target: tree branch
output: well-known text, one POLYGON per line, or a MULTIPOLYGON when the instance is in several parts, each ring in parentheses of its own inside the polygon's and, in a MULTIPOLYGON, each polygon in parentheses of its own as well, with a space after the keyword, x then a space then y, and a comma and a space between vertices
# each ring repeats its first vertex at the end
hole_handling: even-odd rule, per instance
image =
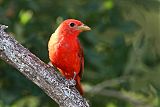
POLYGON ((4 30, 5 29, 8 27, 4 25, 0 25, 0 58, 7 62, 9 64, 10 64, 17 69, 24 75, 33 82, 37 85, 50 97, 59 104, 60 107, 89 107, 89 105, 85 99, 81 96, 75 88, 74 86, 68 88, 65 83, 66 81, 66 79, 56 72, 57 70, 56 68, 46 64, 43 62, 29 51, 29 50, 25 48, 12 37, 7 34, 4 30))

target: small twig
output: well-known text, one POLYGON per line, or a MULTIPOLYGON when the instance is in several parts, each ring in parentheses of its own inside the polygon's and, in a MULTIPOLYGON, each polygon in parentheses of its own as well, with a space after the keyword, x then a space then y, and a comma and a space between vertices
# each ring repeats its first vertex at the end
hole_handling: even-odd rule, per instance
POLYGON ((132 96, 126 94, 120 91, 113 90, 109 90, 105 89, 106 90, 102 90, 99 92, 94 92, 94 94, 96 94, 109 97, 113 97, 118 99, 123 100, 130 103, 135 107, 152 107, 152 106, 145 102, 135 98, 132 98, 132 96))
POLYGON ((107 87, 112 87, 120 84, 126 81, 127 77, 119 77, 119 78, 108 80, 102 81, 104 82, 99 83, 91 88, 93 89, 91 90, 88 91, 99 92, 102 90, 107 87))

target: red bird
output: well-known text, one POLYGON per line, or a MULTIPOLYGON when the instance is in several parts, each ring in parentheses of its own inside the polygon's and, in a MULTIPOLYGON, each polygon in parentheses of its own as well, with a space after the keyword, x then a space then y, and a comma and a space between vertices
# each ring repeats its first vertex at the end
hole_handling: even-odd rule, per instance
POLYGON ((89 27, 85 25, 80 21, 73 19, 68 19, 66 20, 60 24, 60 26, 56 29, 55 33, 52 34, 48 43, 49 57, 52 64, 55 65, 66 78, 67 79, 74 79, 76 82, 76 87, 80 93, 82 95, 83 95, 83 91, 80 83, 80 79, 81 79, 84 67, 84 59, 83 50, 78 39, 78 37, 81 32, 91 30, 90 27, 89 27))

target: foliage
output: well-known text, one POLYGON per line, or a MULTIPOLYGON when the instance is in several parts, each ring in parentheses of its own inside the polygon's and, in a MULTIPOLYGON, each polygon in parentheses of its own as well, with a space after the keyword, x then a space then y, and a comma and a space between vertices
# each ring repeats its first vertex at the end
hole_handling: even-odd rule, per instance
MULTIPOLYGON (((68 18, 74 18, 80 20, 92 28, 92 32, 86 32, 80 35, 80 40, 84 47, 85 59, 85 70, 82 81, 85 91, 86 91, 85 96, 89 100, 92 107, 156 107, 160 106, 160 86, 159 82, 160 72, 160 49, 159 45, 160 39, 160 15, 159 10, 160 4, 160 0, 81 0, 28 0, 0 0, 0 23, 5 24, 9 26, 8 32, 12 34, 16 39, 45 62, 49 62, 48 56, 47 43, 50 36, 61 22, 62 21, 68 18)), ((47 96, 35 85, 16 70, 2 61, 0 61, 0 107, 55 107, 59 106, 47 96)))

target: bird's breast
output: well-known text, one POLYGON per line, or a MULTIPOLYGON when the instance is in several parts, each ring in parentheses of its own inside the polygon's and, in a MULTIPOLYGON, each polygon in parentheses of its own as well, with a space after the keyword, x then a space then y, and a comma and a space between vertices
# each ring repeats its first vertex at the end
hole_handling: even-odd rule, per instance
POLYGON ((65 73, 76 72, 78 73, 80 70, 81 63, 81 59, 79 55, 80 47, 79 41, 75 40, 67 39, 62 38, 64 39, 62 39, 57 42, 56 42, 50 47, 49 52, 50 59, 52 63, 63 71, 65 71, 65 73))

